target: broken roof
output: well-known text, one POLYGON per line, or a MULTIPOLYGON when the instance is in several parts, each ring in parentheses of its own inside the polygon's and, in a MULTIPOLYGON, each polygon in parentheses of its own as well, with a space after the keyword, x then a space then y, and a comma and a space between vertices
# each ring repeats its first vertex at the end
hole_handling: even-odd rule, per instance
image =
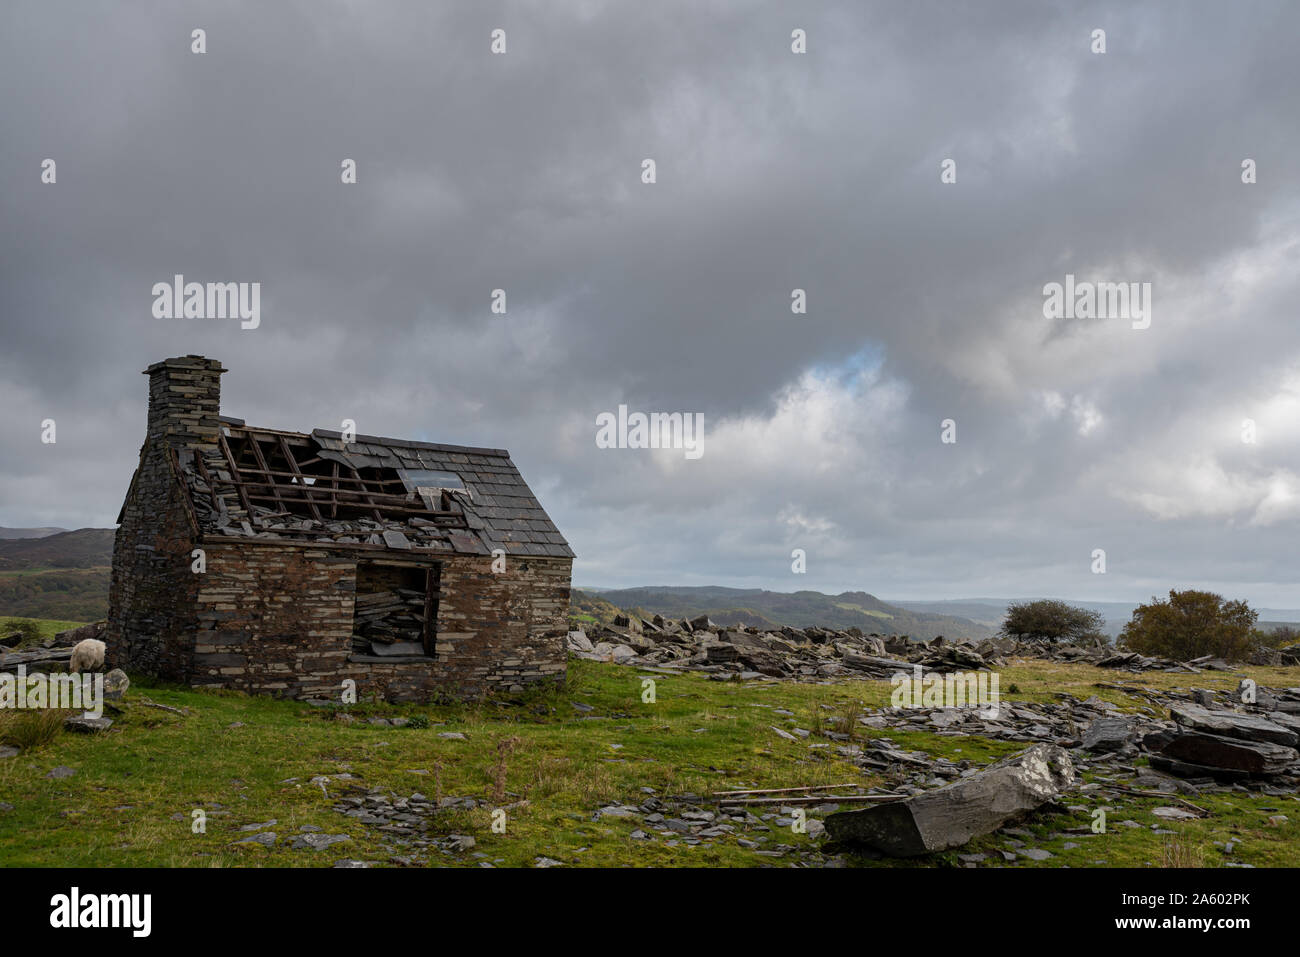
POLYGON ((176 462, 188 491, 194 517, 203 535, 285 540, 307 544, 367 545, 408 552, 487 554, 498 548, 508 554, 573 558, 573 553, 504 450, 447 445, 362 435, 345 444, 342 433, 318 429, 308 434, 249 427, 242 420, 222 416, 221 438, 217 449, 179 451, 176 462))

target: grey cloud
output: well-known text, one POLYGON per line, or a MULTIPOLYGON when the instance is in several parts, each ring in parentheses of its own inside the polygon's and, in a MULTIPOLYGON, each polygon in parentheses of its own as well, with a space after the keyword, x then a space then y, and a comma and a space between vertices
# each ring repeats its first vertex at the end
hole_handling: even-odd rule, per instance
POLYGON ((1299 605, 1286 572, 1294 519, 1250 525, 1251 508, 1161 520, 1140 502, 1154 475, 1209 457, 1246 484, 1300 471, 1295 434, 1279 424, 1245 453, 1224 430, 1278 398, 1300 355, 1295 302, 1300 71, 1292 53, 1300 11, 1285 3, 1134 8, 1128 4, 771 3, 146 5, 8 4, 0 14, 0 189, 1 445, 0 524, 111 524, 144 433, 144 365, 164 356, 198 351, 226 362, 225 410, 263 424, 302 429, 350 418, 377 432, 509 448, 578 553, 577 581, 608 584, 703 582, 869 590, 891 596, 1047 593, 1132 600, 1175 585, 1211 583, 1266 604, 1299 605), (649 454, 595 449, 594 416, 619 405, 706 415, 705 458, 671 467, 649 454), (1043 319, 1041 286, 1064 276, 1153 282, 1157 309, 1151 330, 1043 319), (152 319, 149 288, 173 275, 263 282, 263 328, 152 319), (510 53, 487 55, 488 30, 508 29, 510 53), (1237 170, 1246 155, 1259 162, 1259 184, 1242 186, 1237 170), (809 575, 789 574, 790 548, 809 549, 809 575), (1084 435, 1068 408, 1076 401, 1101 423, 1084 435), (1088 573, 1091 548, 1107 547, 1111 573, 1088 573), (1099 25, 1109 34, 1106 56, 1088 53, 1088 34, 1099 25), (791 288, 808 289, 810 315, 789 314, 791 288), (789 54, 792 27, 808 29, 810 54, 789 54), (59 445, 40 445, 38 422, 58 419, 59 445), (343 157, 359 161, 359 185, 338 184, 343 157), (58 186, 38 183, 45 155, 59 160, 58 186), (958 419, 958 445, 939 444, 939 420, 958 419), (490 316, 488 294, 506 288, 510 314, 490 316), (207 29, 209 54, 188 53, 192 27, 207 29), (643 157, 657 159, 659 184, 638 183, 643 157), (957 159, 958 184, 939 184, 939 162, 957 159), (1043 415, 1043 393, 1059 393, 1067 411, 1043 415), (812 371, 816 397, 789 404, 812 371), (783 425, 783 408, 822 438, 783 425), (851 356, 873 371, 854 381, 851 356))

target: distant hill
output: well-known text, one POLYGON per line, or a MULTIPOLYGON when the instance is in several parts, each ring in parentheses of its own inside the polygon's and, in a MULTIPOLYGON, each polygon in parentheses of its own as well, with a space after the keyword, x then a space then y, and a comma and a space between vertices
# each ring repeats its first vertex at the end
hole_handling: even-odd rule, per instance
POLYGON ((750 625, 769 628, 818 626, 843 629, 858 627, 865 633, 904 634, 921 640, 940 635, 950 638, 979 640, 991 636, 995 629, 963 617, 915 612, 883 601, 865 592, 846 592, 835 596, 809 590, 790 593, 708 586, 693 587, 657 586, 610 590, 575 590, 575 594, 623 609, 638 609, 645 613, 680 618, 707 614, 714 622, 724 625, 750 625))
POLYGON ((54 527, 40 528, 12 528, 0 527, 0 540, 39 538, 68 530, 54 527))
POLYGON ((107 616, 110 573, 109 568, 86 568, 82 569, 59 569, 28 572, 0 572, 0 619, 10 616, 85 622, 103 619, 107 616))
POLYGON ((621 609, 593 593, 571 588, 569 617, 585 623, 611 624, 616 616, 622 613, 621 609))
POLYGON ((86 528, 74 531, 65 531, 45 536, 0 540, 0 571, 45 568, 88 568, 109 566, 111 562, 115 530, 86 528))
POLYGON ((86 528, 74 531, 60 531, 41 537, 0 539, 0 615, 80 621, 97 620, 106 617, 114 530, 86 528))
POLYGON ((974 599, 961 599, 957 600, 913 601, 892 600, 892 603, 913 612, 959 616, 990 625, 997 628, 1005 616, 1006 607, 1009 601, 974 599))

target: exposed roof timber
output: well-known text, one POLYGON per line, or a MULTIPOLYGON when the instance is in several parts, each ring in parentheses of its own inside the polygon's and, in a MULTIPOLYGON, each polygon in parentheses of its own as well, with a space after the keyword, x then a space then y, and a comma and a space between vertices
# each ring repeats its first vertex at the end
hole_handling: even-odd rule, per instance
POLYGON ((499 548, 511 555, 572 558, 573 554, 504 450, 409 441, 362 435, 345 444, 340 433, 321 429, 309 434, 251 427, 236 419, 224 417, 217 447, 181 465, 200 522, 212 541, 280 543, 301 547, 314 543, 395 551, 379 540, 396 540, 397 530, 416 552, 434 556, 451 553, 486 555, 499 548), (460 482, 462 488, 440 488, 440 494, 425 498, 404 479, 435 479, 440 472, 460 482))
POLYGON ((259 430, 243 429, 221 438, 220 443, 232 473, 232 481, 250 513, 254 502, 273 502, 285 513, 295 513, 295 507, 304 505, 313 518, 324 520, 318 504, 329 503, 336 511, 339 506, 371 511, 377 520, 384 521, 385 512, 401 515, 451 516, 459 513, 426 508, 419 497, 409 496, 400 477, 365 479, 352 467, 349 475, 313 475, 310 485, 297 460, 294 448, 283 434, 259 430), (288 465, 288 469, 271 469, 262 442, 277 444, 288 465), (257 465, 242 463, 238 453, 251 452, 257 465), (386 492, 387 485, 402 489, 401 494, 386 492))

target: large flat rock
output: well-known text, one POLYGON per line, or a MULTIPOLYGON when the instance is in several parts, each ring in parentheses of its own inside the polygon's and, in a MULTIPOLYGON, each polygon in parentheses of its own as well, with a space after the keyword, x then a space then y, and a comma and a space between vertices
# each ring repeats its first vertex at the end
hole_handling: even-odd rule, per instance
POLYGON ((902 801, 830 815, 824 823, 832 840, 864 844, 891 856, 908 857, 959 847, 978 835, 989 833, 1016 817, 1039 807, 1075 782, 1075 770, 1067 752, 1058 746, 1037 745, 1007 758, 974 775, 902 801))
POLYGON ((1261 716, 1222 710, 1211 710, 1189 702, 1170 705, 1170 715, 1179 725, 1206 733, 1253 741, 1267 742, 1292 747, 1300 743, 1300 735, 1295 731, 1275 723, 1261 716))
POLYGON ((1256 776, 1265 776, 1282 772, 1300 760, 1300 754, 1293 748, 1265 741, 1255 741, 1191 731, 1177 734, 1160 748, 1159 755, 1193 765, 1247 773, 1256 776))

